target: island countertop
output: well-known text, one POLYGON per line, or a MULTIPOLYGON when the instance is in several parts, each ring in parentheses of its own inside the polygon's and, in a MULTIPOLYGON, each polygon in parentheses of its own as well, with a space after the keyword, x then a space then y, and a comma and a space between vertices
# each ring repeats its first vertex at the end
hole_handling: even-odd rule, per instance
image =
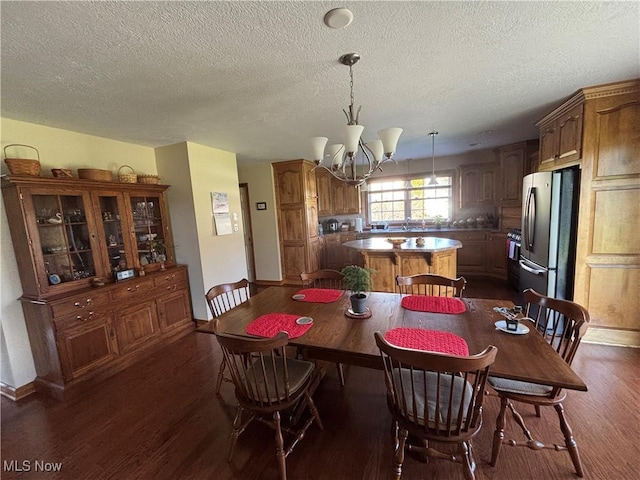
MULTIPOLYGON (((462 247, 462 242, 455 240, 446 238, 432 237, 423 237, 424 245, 418 246, 416 242, 418 237, 407 237, 405 242, 396 248, 385 238, 376 237, 366 239, 347 241, 341 245, 361 251, 374 252, 417 252, 434 253, 462 247)), ((390 238, 403 238, 395 236, 390 238)))

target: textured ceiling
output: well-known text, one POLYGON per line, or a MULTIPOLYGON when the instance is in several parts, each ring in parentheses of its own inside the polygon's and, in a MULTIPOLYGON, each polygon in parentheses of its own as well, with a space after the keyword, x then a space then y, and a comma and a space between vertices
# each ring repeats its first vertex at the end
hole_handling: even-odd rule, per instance
POLYGON ((373 139, 378 129, 390 126, 404 127, 396 155, 398 159, 431 157, 430 130, 438 130, 436 156, 496 146, 538 136, 534 123, 578 88, 640 77, 640 2, 634 2, 290 2, 53 2, 1 1, 1 116, 154 147, 189 141, 234 152, 241 163, 310 157, 309 138, 320 134, 338 142, 349 97, 348 68, 337 62, 342 53, 357 52, 363 58, 354 68, 355 104, 363 106, 359 122, 366 127, 362 139, 373 139), (342 30, 331 30, 323 24, 324 13, 335 7, 347 7, 354 13, 354 23, 342 30))

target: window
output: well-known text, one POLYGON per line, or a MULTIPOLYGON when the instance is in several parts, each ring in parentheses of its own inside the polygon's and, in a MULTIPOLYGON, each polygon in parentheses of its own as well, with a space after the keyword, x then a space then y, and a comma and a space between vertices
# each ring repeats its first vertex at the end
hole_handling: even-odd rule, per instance
POLYGON ((437 185, 429 185, 430 175, 423 175, 400 179, 396 178, 392 179, 368 180, 367 202, 369 221, 374 222, 384 221, 391 223, 404 223, 408 217, 413 221, 425 221, 431 223, 438 217, 445 218, 452 218, 453 198, 453 174, 441 175, 437 176, 437 185))

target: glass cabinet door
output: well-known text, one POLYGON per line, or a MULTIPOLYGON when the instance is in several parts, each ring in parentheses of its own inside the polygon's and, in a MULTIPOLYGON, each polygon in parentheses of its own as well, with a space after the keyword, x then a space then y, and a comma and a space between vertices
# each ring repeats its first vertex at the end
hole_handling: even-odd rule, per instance
POLYGON ((163 213, 161 209, 161 202, 159 196, 131 196, 130 199, 138 258, 139 263, 142 268, 147 268, 147 266, 157 266, 163 269, 167 258, 167 254, 169 246, 165 237, 165 227, 163 219, 163 213))
POLYGON ((53 285, 87 279, 96 275, 96 268, 91 239, 91 233, 87 220, 86 202, 83 195, 62 195, 34 194, 32 197, 37 224, 37 230, 43 257, 44 270, 49 284, 53 285))
POLYGON ((96 214, 100 216, 98 222, 101 225, 102 231, 98 238, 104 243, 106 254, 104 261, 111 273, 132 268, 135 266, 130 243, 130 233, 127 229, 126 224, 124 197, 120 194, 112 192, 107 193, 96 193, 94 198, 99 210, 96 214))

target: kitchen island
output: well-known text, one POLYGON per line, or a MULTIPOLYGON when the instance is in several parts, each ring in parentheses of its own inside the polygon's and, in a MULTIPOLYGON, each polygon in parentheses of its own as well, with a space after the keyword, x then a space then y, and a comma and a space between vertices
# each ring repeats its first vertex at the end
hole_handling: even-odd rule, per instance
POLYGON ((343 246, 358 250, 363 255, 365 267, 375 270, 375 274, 372 277, 372 291, 396 292, 395 276, 399 275, 406 276, 428 273, 432 273, 452 278, 457 277, 457 249, 463 247, 460 241, 446 238, 430 237, 423 237, 424 244, 418 244, 418 237, 404 238, 404 242, 398 246, 392 245, 387 238, 376 237, 345 242, 343 246))

